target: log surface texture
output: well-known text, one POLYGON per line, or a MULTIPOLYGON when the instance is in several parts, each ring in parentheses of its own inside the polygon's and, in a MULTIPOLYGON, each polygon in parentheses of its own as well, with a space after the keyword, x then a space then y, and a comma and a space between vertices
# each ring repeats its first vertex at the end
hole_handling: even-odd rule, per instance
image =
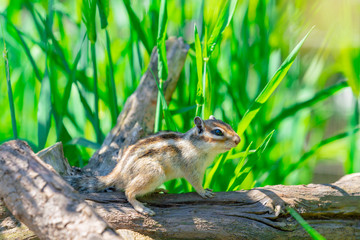
MULTIPOLYGON (((117 239, 190 239, 311 239, 302 228, 290 215, 283 211, 285 206, 290 206, 300 213, 308 223, 328 239, 360 239, 360 173, 346 176, 332 184, 316 184, 289 186, 278 185, 252 189, 247 191, 227 192, 220 192, 212 199, 203 199, 195 193, 177 194, 154 194, 141 199, 149 205, 157 214, 152 217, 146 217, 136 212, 127 201, 123 193, 104 193, 80 194, 74 191, 57 173, 53 171, 35 155, 27 144, 21 141, 14 141, 3 144, 0 148, 0 195, 10 212, 2 206, 0 212, 1 226, 11 219, 10 211, 18 219, 24 223, 38 236, 42 239, 88 239, 89 235, 81 236, 93 229, 95 238, 102 239, 110 238, 117 239), (77 235, 67 235, 74 229, 77 235), (118 237, 112 229, 117 230, 118 237)), ((16 225, 18 231, 23 232, 24 238, 35 237, 23 226, 16 225)))

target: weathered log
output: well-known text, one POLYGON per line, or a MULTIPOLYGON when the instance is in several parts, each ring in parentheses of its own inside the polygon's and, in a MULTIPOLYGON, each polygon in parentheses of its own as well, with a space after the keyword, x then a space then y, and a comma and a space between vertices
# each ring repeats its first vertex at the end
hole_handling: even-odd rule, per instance
POLYGON ((14 216, 29 227, 40 239, 87 239, 91 238, 102 239, 121 239, 119 235, 113 230, 109 226, 88 204, 84 202, 78 193, 73 190, 56 172, 49 169, 49 165, 44 163, 31 149, 24 141, 17 140, 5 143, 0 146, 0 197, 14 216))
POLYGON ((57 143, 47 148, 42 150, 36 154, 36 155, 46 163, 52 166, 56 172, 60 174, 62 176, 71 175, 72 169, 67 159, 65 158, 63 150, 63 146, 61 142, 57 142, 57 143))
MULTIPOLYGON (((71 190, 56 173, 46 169, 47 165, 39 163, 38 157, 29 150, 28 146, 20 142, 11 142, 0 146, 0 183, 2 187, 0 193, 9 209, 32 230, 38 234, 39 223, 38 218, 46 218, 46 227, 56 226, 60 232, 62 226, 80 227, 81 223, 80 219, 75 223, 63 224, 62 220, 66 220, 75 213, 69 210, 81 209, 73 198, 84 199, 96 211, 98 215, 127 239, 276 239, 311 239, 303 229, 290 215, 283 211, 285 206, 290 206, 300 213, 307 222, 328 239, 360 239, 360 173, 349 175, 332 184, 316 184, 292 186, 277 185, 236 192, 220 192, 212 199, 203 199, 195 193, 179 194, 156 194, 143 198, 157 214, 153 217, 143 216, 135 211, 127 201, 123 193, 94 193, 81 196, 71 190), (65 195, 58 201, 53 201, 51 197, 45 197, 52 189, 56 195, 65 195), (33 217, 30 223, 22 214, 33 217), (4 158, 11 167, 4 168, 4 158), (53 214, 58 221, 52 221, 53 214), (65 206, 60 202, 67 201, 65 206), (21 164, 24 160, 28 164, 21 164)), ((9 212, 2 211, 3 218, 9 217, 9 212)), ((91 226, 81 230, 83 232, 89 228, 94 228, 96 223, 92 222, 91 226)), ((92 216, 97 215, 88 209, 86 213, 92 216)), ((29 237, 29 230, 23 229, 24 233, 29 237)), ((95 216, 93 221, 99 219, 95 216)), ((44 238, 43 234, 38 237, 44 238)))
POLYGON ((300 225, 285 211, 285 206, 290 206, 300 213, 307 222, 328 239, 360 239, 360 173, 347 176, 332 184, 315 184, 291 186, 278 185, 252 189, 247 191, 229 192, 218 192, 215 198, 204 200, 195 193, 179 194, 161 194, 150 196, 144 199, 157 214, 151 218, 145 217, 135 212, 126 201, 126 199, 122 193, 99 193, 85 195, 90 205, 115 229, 130 229, 155 239, 310 239, 310 237, 300 225))
MULTIPOLYGON (((151 57, 148 69, 142 77, 141 81, 135 92, 128 98, 121 113, 118 117, 116 125, 106 137, 100 149, 93 155, 85 169, 97 175, 106 175, 113 169, 121 155, 123 149, 139 140, 141 138, 153 132, 158 89, 156 83, 158 72, 157 66, 158 62, 156 48, 154 48, 151 57)), ((183 68, 189 47, 181 38, 170 37, 166 42, 166 46, 168 66, 169 71, 167 80, 164 83, 164 94, 167 101, 169 101, 175 88, 181 72, 183 68)))

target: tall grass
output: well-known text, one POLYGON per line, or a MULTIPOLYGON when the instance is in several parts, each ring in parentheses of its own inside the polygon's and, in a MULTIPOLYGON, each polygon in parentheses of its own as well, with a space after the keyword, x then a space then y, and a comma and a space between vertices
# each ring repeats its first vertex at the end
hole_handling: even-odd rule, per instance
POLYGON ((5 39, 4 42, 4 46, 3 55, 5 66, 5 73, 7 85, 7 89, 9 104, 11 116, 11 121, 12 125, 11 125, 13 132, 13 136, 16 140, 18 138, 16 121, 14 105, 14 101, 13 96, 11 83, 10 78, 10 74, 8 56, 8 52, 6 46, 5 39))
MULTIPOLYGON (((218 191, 234 190, 269 184, 294 184, 310 182, 317 161, 340 162, 344 167, 344 173, 358 171, 359 111, 359 48, 353 40, 354 19, 360 7, 357 3, 338 3, 349 18, 343 19, 341 32, 323 13, 334 12, 334 21, 339 20, 336 9, 321 0, 312 2, 270 1, 185 1, 108 1, 102 0, 31 2, 14 0, 1 11, 0 19, 5 29, 2 38, 6 39, 13 97, 14 109, 9 104, 10 93, 0 94, 0 107, 6 111, 0 117, 0 142, 14 138, 16 129, 18 137, 29 141, 37 151, 58 141, 65 143, 65 154, 72 164, 82 166, 102 142, 103 137, 116 123, 116 119, 127 98, 136 88, 141 76, 146 70, 153 47, 157 46, 159 59, 158 68, 158 95, 155 131, 169 129, 184 132, 193 127, 193 117, 199 115, 205 118, 212 114, 228 123, 241 135, 242 141, 236 149, 218 156, 206 172, 204 185, 218 191), (162 92, 162 85, 167 77, 167 69, 165 40, 172 35, 183 37, 190 46, 190 51, 171 102, 167 105, 162 92), (338 32, 345 38, 339 43, 331 41, 338 32), (313 25, 317 26, 306 39, 307 33, 313 25), (350 104, 342 100, 346 94, 350 104), (15 127, 15 111, 16 122, 22 124, 15 127)), ((193 190, 184 179, 170 182, 165 185, 173 192, 183 192, 193 190)), ((0 81, 0 90, 5 91, 5 81, 0 81)))

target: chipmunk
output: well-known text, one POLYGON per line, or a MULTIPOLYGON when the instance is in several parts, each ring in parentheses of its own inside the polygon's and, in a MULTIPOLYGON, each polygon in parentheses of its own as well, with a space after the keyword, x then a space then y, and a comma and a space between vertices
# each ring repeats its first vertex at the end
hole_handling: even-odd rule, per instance
POLYGON ((195 189, 198 194, 204 198, 210 198, 214 196, 212 190, 202 188, 203 177, 206 169, 212 162, 217 154, 225 152, 238 145, 240 138, 232 128, 227 124, 210 116, 209 120, 203 120, 199 117, 195 117, 194 122, 196 126, 185 133, 173 132, 160 132, 140 140, 126 149, 122 157, 118 162, 112 172, 105 176, 91 177, 67 178, 70 184, 76 189, 83 192, 91 192, 104 190, 105 188, 114 187, 118 190, 124 190, 128 201, 134 208, 137 212, 148 215, 155 215, 154 211, 146 207, 140 202, 136 198, 156 191, 159 186, 166 181, 177 178, 184 177, 195 189))

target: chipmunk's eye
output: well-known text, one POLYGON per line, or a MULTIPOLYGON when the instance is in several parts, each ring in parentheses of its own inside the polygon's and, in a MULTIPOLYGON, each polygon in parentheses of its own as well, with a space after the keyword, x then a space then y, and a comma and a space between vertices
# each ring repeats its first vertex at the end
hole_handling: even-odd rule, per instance
POLYGON ((212 132, 216 135, 219 136, 223 136, 223 132, 219 129, 216 129, 212 132))

